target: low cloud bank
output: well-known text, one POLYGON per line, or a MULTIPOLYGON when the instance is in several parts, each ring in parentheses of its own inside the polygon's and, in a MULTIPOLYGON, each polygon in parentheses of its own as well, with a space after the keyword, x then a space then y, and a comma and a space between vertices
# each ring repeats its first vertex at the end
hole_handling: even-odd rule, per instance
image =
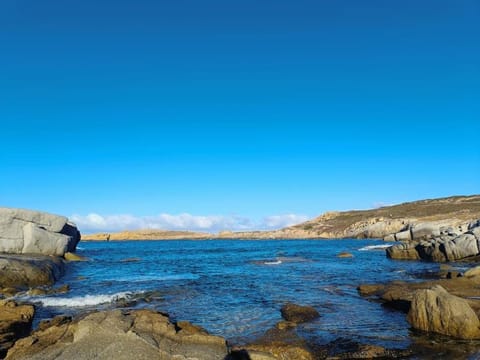
POLYGON ((273 215, 257 220, 246 217, 234 215, 225 216, 221 215, 201 216, 193 215, 186 213, 176 215, 166 214, 166 213, 153 216, 137 216, 125 214, 113 215, 102 215, 94 213, 86 215, 73 215, 69 218, 77 224, 82 233, 105 232, 113 232, 125 230, 150 229, 177 230, 183 230, 207 232, 215 233, 224 230, 241 231, 258 230, 271 230, 293 225, 309 220, 308 216, 295 214, 273 215))

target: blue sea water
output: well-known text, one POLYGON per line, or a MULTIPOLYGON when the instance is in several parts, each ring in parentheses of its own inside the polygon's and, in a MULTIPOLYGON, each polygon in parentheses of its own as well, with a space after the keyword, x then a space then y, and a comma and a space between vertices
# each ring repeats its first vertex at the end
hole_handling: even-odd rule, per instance
POLYGON ((69 293, 30 298, 37 303, 38 320, 65 313, 74 314, 85 310, 118 306, 119 301, 137 300, 126 305, 136 307, 149 307, 169 313, 174 320, 187 320, 203 327, 211 333, 223 336, 233 343, 242 343, 255 339, 281 320, 280 307, 288 301, 315 307, 322 314, 319 319, 302 326, 304 336, 315 338, 317 343, 326 343, 341 337, 363 342, 391 347, 406 347, 410 344, 409 328, 404 314, 381 306, 360 296, 356 289, 359 284, 404 280, 415 281, 422 275, 438 272, 438 265, 433 263, 389 260, 385 257, 384 242, 369 240, 276 240, 268 241, 222 240, 186 241, 152 241, 86 242, 80 243, 77 252, 90 261, 68 263, 66 274, 57 285, 67 284, 71 287, 69 293), (354 258, 338 258, 337 254, 344 251, 352 253, 354 258))

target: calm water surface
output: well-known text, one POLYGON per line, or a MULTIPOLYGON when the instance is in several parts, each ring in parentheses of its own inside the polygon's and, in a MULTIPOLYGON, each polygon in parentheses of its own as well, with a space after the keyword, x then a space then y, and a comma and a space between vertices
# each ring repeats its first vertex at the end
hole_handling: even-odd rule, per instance
POLYGON ((57 285, 69 284, 71 289, 68 294, 34 298, 39 308, 39 318, 47 318, 57 314, 78 312, 90 308, 107 308, 115 305, 116 300, 142 298, 154 291, 154 296, 145 301, 140 300, 128 306, 147 307, 168 312, 175 320, 187 320, 202 326, 212 333, 224 336, 234 343, 241 343, 258 337, 280 320, 280 307, 287 301, 314 306, 322 314, 320 319, 302 327, 303 336, 316 338, 316 342, 326 343, 340 337, 392 347, 407 347, 410 342, 408 326, 403 313, 389 310, 358 295, 356 288, 360 283, 375 283, 395 280, 417 280, 420 274, 438 271, 438 264, 388 260, 383 249, 369 248, 385 243, 371 240, 333 240, 243 241, 211 240, 206 241, 154 241, 90 242, 80 243, 78 253, 89 258, 88 262, 68 263, 66 276, 57 285), (336 254, 343 251, 352 253, 354 258, 337 258, 336 254))

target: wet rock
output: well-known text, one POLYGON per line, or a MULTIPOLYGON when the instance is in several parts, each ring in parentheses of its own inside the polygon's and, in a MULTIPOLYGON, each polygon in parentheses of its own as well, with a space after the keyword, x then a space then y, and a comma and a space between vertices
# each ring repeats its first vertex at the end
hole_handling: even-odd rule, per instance
POLYGON ((385 286, 381 284, 362 284, 357 287, 357 289, 360 294, 360 295, 365 296, 377 295, 381 293, 384 290, 385 286))
POLYGON ((479 276, 480 276, 480 266, 476 266, 476 267, 470 269, 464 272, 463 276, 467 277, 468 278, 479 276))
POLYGON ((288 303, 281 307, 281 314, 284 319, 291 322, 298 323, 302 323, 310 321, 320 317, 320 315, 316 309, 310 306, 303 306, 291 303, 288 303))
POLYGON ((70 288, 68 284, 66 284, 56 288, 40 287, 32 289, 30 289, 27 293, 28 295, 33 296, 40 296, 56 294, 60 294, 68 292, 70 288))
POLYGON ((272 359, 291 360, 312 360, 316 358, 304 339, 299 336, 295 331, 297 324, 289 322, 282 321, 274 327, 266 332, 263 336, 253 343, 245 346, 232 348, 232 359, 242 359, 249 355, 246 359, 257 360, 268 360, 272 359))
POLYGON ((0 358, 3 358, 6 354, 7 350, 12 347, 16 340, 27 335, 31 329, 32 322, 34 314, 34 307, 31 305, 19 305, 13 301, 0 300, 0 358))
POLYGON ((210 335, 202 329, 187 323, 172 323, 167 315, 149 310, 140 310, 125 312, 114 310, 115 311, 96 312, 80 317, 71 321, 67 318, 54 318, 51 322, 40 325, 39 329, 26 338, 20 340, 8 351, 7 359, 38 360, 96 359, 100 360, 115 359, 122 360, 139 359, 166 360, 194 358, 200 360, 223 360, 227 355, 226 341, 222 338, 210 335))
POLYGON ((70 252, 66 252, 64 255, 65 260, 70 261, 87 261, 88 259, 77 254, 70 252))
POLYGON ((340 258, 353 258, 354 256, 353 254, 346 252, 342 252, 338 254, 337 257, 340 258))
POLYGON ((0 254, 0 287, 6 287, 29 288, 44 285, 51 285, 63 275, 64 271, 64 263, 61 258, 41 255, 8 255, 0 254))
POLYGON ((403 358, 412 354, 411 350, 389 349, 379 346, 359 343, 348 339, 340 338, 328 344, 326 347, 328 355, 327 355, 326 359, 330 360, 345 359, 390 359, 403 358))
POLYGON ((419 290, 414 293, 407 319, 414 329, 442 334, 462 339, 480 339, 480 322, 476 314, 466 300, 450 294, 442 287, 438 285, 429 289, 419 290))

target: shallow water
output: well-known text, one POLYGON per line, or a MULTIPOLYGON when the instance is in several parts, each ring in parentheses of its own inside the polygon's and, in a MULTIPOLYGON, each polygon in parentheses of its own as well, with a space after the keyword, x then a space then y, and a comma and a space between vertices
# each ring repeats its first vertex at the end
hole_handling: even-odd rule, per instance
POLYGON ((302 327, 303 335, 321 344, 342 337, 365 343, 404 348, 410 345, 411 339, 404 314, 387 309, 358 295, 356 288, 359 284, 385 282, 397 279, 415 281, 419 279, 419 274, 438 272, 439 264, 390 260, 385 257, 384 242, 368 240, 323 240, 251 241, 209 240, 205 241, 153 241, 89 242, 81 243, 77 252, 91 260, 86 262, 72 262, 67 265, 67 274, 57 285, 69 284, 71 289, 67 294, 30 298, 38 304, 38 319, 64 313, 76 313, 86 309, 111 307, 117 300, 141 298, 127 306, 148 307, 167 312, 176 320, 187 320, 204 327, 211 333, 224 336, 233 343, 242 343, 258 337, 280 320, 280 307, 287 301, 314 306, 321 313, 321 318, 302 327), (351 252, 354 258, 336 258, 337 253, 351 252), (140 300, 147 295, 148 301, 140 300))

